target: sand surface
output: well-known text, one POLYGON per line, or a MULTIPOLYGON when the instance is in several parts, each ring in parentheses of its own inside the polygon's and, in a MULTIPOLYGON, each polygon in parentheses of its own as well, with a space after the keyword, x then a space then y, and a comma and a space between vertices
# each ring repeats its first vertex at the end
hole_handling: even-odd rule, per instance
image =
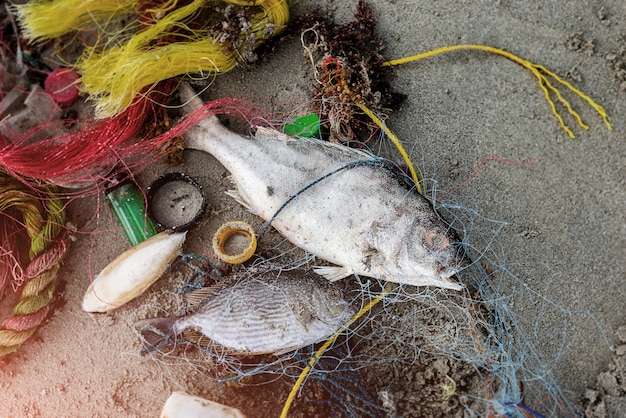
MULTIPOLYGON (((456 192, 457 200, 465 205, 473 204, 481 217, 507 222, 495 237, 501 262, 522 277, 535 296, 516 288, 500 289, 517 316, 536 326, 531 330, 533 341, 568 399, 584 411, 583 394, 611 364, 616 330, 626 323, 626 210, 626 122, 625 51, 626 45, 626 6, 619 0, 579 2, 504 1, 478 2, 391 0, 369 0, 389 60, 453 44, 480 44, 496 46, 549 68, 600 103, 612 118, 613 130, 609 132, 595 112, 572 95, 567 95, 590 127, 587 132, 567 118, 577 137, 572 141, 559 126, 531 72, 499 56, 478 52, 456 52, 397 67, 394 89, 409 96, 400 110, 392 113, 388 123, 427 174, 437 180, 439 189, 450 190, 470 177, 485 158, 525 161, 546 157, 540 161, 523 167, 496 161, 488 162, 471 182, 456 192), (554 303, 547 310, 541 296, 554 303)), ((227 401, 251 417, 277 416, 290 388, 290 380, 280 381, 267 388, 242 388, 216 384, 210 367, 170 357, 153 359, 140 356, 141 342, 132 325, 136 319, 172 312, 180 306, 180 297, 172 291, 182 279, 171 274, 145 296, 110 314, 85 314, 79 304, 92 277, 129 246, 101 195, 72 203, 68 217, 86 233, 78 233, 61 268, 57 307, 43 328, 0 368, 0 417, 114 416, 119 417, 156 417, 171 391, 182 390, 217 401, 227 401)), ((310 69, 297 36, 283 41, 278 52, 256 68, 239 68, 218 78, 207 94, 211 98, 230 96, 247 98, 267 109, 306 102, 311 92, 310 69)), ((189 151, 183 168, 157 164, 138 176, 144 187, 165 171, 184 171, 205 186, 209 208, 204 219, 191 231, 185 251, 213 257, 210 245, 212 234, 224 220, 244 219, 258 227, 262 223, 222 193, 230 187, 226 170, 205 154, 189 151)), ((401 409, 421 394, 410 390, 418 373, 413 366, 395 369, 396 374, 380 371, 378 388, 390 387, 399 414, 418 412, 401 409)), ((299 1, 292 8, 294 15, 317 6, 341 23, 352 19, 357 1, 299 1)), ((304 405, 295 414, 305 416, 308 409, 304 405)), ((482 237, 492 237, 493 231, 482 230, 482 237)), ((305 405, 307 401, 299 397, 294 404, 305 405)), ((624 396, 624 385, 614 395, 624 396)), ((608 416, 620 416, 616 408, 608 416)))

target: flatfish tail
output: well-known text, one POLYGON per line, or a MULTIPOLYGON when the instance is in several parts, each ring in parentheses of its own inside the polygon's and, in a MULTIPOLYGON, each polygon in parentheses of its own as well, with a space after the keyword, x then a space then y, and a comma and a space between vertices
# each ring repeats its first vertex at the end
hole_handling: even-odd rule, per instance
POLYGON ((176 317, 167 317, 165 318, 149 318, 140 320, 135 323, 135 328, 141 335, 143 342, 142 355, 156 350, 160 350, 176 342, 177 336, 174 329, 174 325, 177 319, 176 317))

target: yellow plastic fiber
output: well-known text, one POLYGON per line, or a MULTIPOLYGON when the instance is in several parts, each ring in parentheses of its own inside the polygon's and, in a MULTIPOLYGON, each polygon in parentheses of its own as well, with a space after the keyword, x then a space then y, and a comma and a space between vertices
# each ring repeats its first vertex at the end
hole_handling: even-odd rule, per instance
POLYGON ((415 184, 416 190, 418 193, 423 195, 422 183, 423 175, 419 166, 414 166, 408 154, 402 145, 400 141, 393 131, 391 131, 383 121, 374 114, 371 110, 361 103, 355 101, 356 105, 369 117, 370 117, 375 124, 389 137, 398 150, 407 165, 412 178, 415 184))
POLYGON ((118 114, 130 105, 144 87, 153 85, 162 80, 182 74, 194 73, 207 74, 214 74, 228 71, 235 67, 236 62, 232 54, 224 53, 219 45, 210 38, 194 42, 181 42, 170 44, 147 51, 130 50, 116 47, 109 50, 103 55, 93 56, 81 62, 79 70, 82 74, 82 89, 96 101, 95 110, 97 116, 104 117, 118 114))
POLYGON ((61 0, 49 1, 35 0, 22 5, 13 6, 22 27, 22 34, 30 41, 41 40, 47 40, 59 37, 74 30, 78 30, 92 23, 135 12, 139 4, 138 0, 61 0))
MULTIPOLYGON (((37 296, 39 294, 44 291, 47 286, 53 281, 56 276, 59 269, 59 265, 56 265, 51 268, 43 272, 37 276, 26 283, 23 288, 22 293, 22 299, 25 299, 37 296)), ((22 314, 25 312, 17 312, 17 311, 13 314, 22 314)))
POLYGON ((317 361, 337 338, 353 323, 367 313, 387 295, 391 289, 387 286, 380 294, 357 313, 343 326, 332 336, 315 352, 314 356, 310 358, 308 363, 302 371, 291 390, 281 412, 280 418, 285 418, 300 388, 310 371, 317 361))
POLYGON ((13 315, 24 315, 29 313, 36 312, 48 305, 53 298, 55 286, 54 279, 56 274, 47 276, 51 279, 47 286, 39 293, 33 296, 27 297, 23 297, 21 301, 14 307, 13 315))
MULTIPOLYGON (((97 117, 109 117, 120 113, 132 104, 144 89, 153 87, 158 82, 178 75, 196 73, 206 77, 231 70, 236 64, 237 51, 233 51, 210 37, 206 30, 202 31, 191 29, 187 23, 200 8, 208 4, 210 0, 196 0, 168 13, 146 29, 134 35, 125 43, 100 51, 94 48, 89 49, 77 65, 79 73, 82 75, 81 90, 89 94, 95 103, 97 117), (181 38, 180 29, 186 33, 187 38, 178 42, 159 44, 160 40, 167 39, 171 34, 181 38)), ((262 0, 252 1, 228 0, 225 2, 237 5, 258 7, 259 11, 251 20, 253 37, 257 45, 284 28, 289 18, 288 6, 285 0, 262 0)), ((162 7, 171 8, 169 2, 162 7)))
POLYGON ((386 134, 400 153, 408 168, 415 185, 416 191, 423 196, 422 182, 423 178, 423 174, 419 166, 414 166, 408 154, 399 139, 391 129, 363 103, 359 100, 355 98, 342 76, 341 77, 341 84, 346 92, 352 99, 355 104, 386 134))
POLYGON ((0 341, 4 342, 0 347, 0 356, 8 354, 17 350, 22 343, 32 336, 36 330, 36 328, 26 330, 22 331, 0 330, 0 341))
POLYGON ((574 110, 569 102, 563 97, 558 89, 551 83, 550 78, 564 86, 587 102, 592 108, 596 110, 603 120, 608 129, 612 129, 610 120, 604 108, 598 104, 581 91, 572 86, 572 85, 544 67, 533 63, 501 49, 483 45, 478 45, 469 44, 465 45, 457 45, 440 48, 420 54, 389 61, 383 64, 387 66, 396 65, 410 62, 437 55, 442 53, 460 50, 480 50, 500 55, 523 66, 532 72, 538 80, 539 85, 543 92, 554 114, 561 126, 571 138, 575 137, 574 133, 565 123, 558 111, 550 93, 553 93, 556 97, 566 108, 569 113, 575 118, 577 122, 583 129, 587 130, 588 126, 583 122, 579 114, 574 110))
MULTIPOLYGON (((261 0, 254 2, 264 11, 257 14, 251 30, 256 34, 258 39, 262 40, 279 33, 282 31, 289 20, 289 11, 287 3, 283 0, 261 0)), ((235 4, 236 0, 227 0, 227 2, 235 4)))

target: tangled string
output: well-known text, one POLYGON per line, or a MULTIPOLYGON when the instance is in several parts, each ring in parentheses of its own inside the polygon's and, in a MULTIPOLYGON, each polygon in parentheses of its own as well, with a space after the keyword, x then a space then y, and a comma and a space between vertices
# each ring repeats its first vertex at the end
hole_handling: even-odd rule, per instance
POLYGON ((0 326, 0 357, 16 351, 22 343, 32 336, 49 311, 55 288, 55 279, 60 266, 60 262, 67 249, 68 233, 64 226, 65 220, 64 207, 60 199, 54 197, 54 189, 50 187, 37 187, 22 182, 0 171, 0 233, 2 240, 0 259, 0 302, 5 303, 10 299, 9 291, 19 298, 12 311, 12 315, 4 320, 0 326))

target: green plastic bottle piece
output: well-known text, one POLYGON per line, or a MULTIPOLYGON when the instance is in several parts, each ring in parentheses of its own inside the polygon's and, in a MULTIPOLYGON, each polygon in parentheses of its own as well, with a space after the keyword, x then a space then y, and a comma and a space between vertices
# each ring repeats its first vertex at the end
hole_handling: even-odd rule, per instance
POLYGON ((146 214, 146 209, 143 195, 134 183, 130 181, 123 181, 110 187, 106 191, 106 196, 114 213, 132 247, 159 233, 156 227, 152 220, 146 214))

